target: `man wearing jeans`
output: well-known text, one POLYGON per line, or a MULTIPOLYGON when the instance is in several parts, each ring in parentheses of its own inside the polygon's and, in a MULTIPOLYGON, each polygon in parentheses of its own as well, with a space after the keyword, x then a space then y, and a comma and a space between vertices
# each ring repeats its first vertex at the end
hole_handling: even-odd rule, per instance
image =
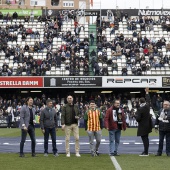
POLYGON ((78 120, 80 116, 80 112, 79 111, 78 106, 73 103, 73 96, 69 95, 67 98, 67 104, 63 106, 62 111, 61 120, 62 130, 66 131, 65 132, 65 141, 66 157, 70 157, 70 148, 69 144, 70 140, 70 135, 72 131, 75 139, 75 147, 76 157, 80 157, 79 150, 80 149, 79 144, 79 133, 78 120))
POLYGON ((104 120, 105 126, 105 127, 109 132, 109 140, 110 156, 119 156, 118 151, 119 141, 120 143, 121 130, 126 130, 126 124, 125 117, 123 109, 120 108, 120 102, 119 100, 115 100, 113 103, 113 106, 109 108, 106 112, 106 115, 104 120))
POLYGON ((34 125, 36 121, 35 120, 35 109, 33 107, 33 99, 30 97, 29 96, 26 100, 26 103, 27 105, 22 106, 20 112, 20 122, 21 134, 20 151, 20 157, 25 157, 23 150, 24 148, 24 144, 27 136, 27 132, 28 133, 31 139, 31 143, 32 157, 36 157, 35 150, 36 141, 35 136, 35 129, 34 125))
POLYGON ((55 157, 59 156, 57 152, 56 142, 56 138, 57 122, 57 114, 55 110, 55 109, 52 108, 53 104, 51 99, 49 99, 46 101, 47 107, 41 111, 40 120, 40 125, 42 132, 44 135, 44 156, 48 156, 48 146, 49 134, 51 135, 52 143, 53 153, 55 157))
POLYGON ((99 109, 96 109, 96 105, 94 100, 90 101, 90 107, 85 114, 84 117, 85 131, 86 129, 89 137, 89 139, 91 154, 93 156, 99 156, 98 150, 100 145, 102 132, 101 131, 103 122, 102 121, 102 115, 99 109), (94 148, 94 136, 96 140, 96 145, 94 148))

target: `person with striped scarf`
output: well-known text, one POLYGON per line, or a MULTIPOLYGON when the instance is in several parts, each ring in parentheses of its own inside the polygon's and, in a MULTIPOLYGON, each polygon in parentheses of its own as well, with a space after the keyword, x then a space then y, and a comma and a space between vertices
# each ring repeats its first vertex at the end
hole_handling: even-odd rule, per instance
POLYGON ((89 139, 91 155, 94 156, 99 156, 99 154, 98 150, 100 145, 102 133, 103 124, 103 120, 101 111, 97 108, 96 107, 95 101, 91 100, 89 104, 89 108, 86 112, 84 116, 84 119, 85 129, 87 132, 89 139), (96 140, 96 144, 94 147, 94 137, 96 140))

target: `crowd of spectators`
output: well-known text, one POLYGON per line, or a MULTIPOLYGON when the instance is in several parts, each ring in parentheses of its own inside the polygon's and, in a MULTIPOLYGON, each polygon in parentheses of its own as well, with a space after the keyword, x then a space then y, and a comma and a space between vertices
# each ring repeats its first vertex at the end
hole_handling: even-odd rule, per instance
MULTIPOLYGON (((76 96, 74 98, 74 103, 77 104, 80 110, 81 115, 82 119, 84 114, 85 113, 89 106, 89 101, 93 99, 96 103, 97 107, 101 109, 104 118, 107 109, 112 106, 112 102, 116 99, 119 99, 121 102, 121 106, 124 110, 126 115, 127 123, 131 126, 137 126, 137 123, 134 116, 136 111, 139 106, 139 98, 131 98, 129 95, 125 94, 117 93, 119 94, 98 95, 94 95, 94 96, 90 94, 86 95, 76 96)), ((25 105, 26 98, 20 97, 22 96, 10 95, 6 95, 4 96, 0 96, 0 118, 6 117, 12 119, 9 121, 15 120, 14 118, 18 117, 18 120, 20 115, 20 110, 23 105, 25 105)), ((156 93, 151 95, 151 105, 154 111, 158 111, 161 107, 164 100, 170 100, 170 96, 168 93, 158 94, 157 95, 156 93)), ((34 107, 36 110, 36 115, 40 117, 41 111, 41 110, 45 108, 46 106, 46 100, 50 98, 49 97, 48 95, 42 94, 42 96, 36 97, 33 98, 34 104, 33 102, 34 107)), ((57 97, 50 96, 53 101, 54 107, 58 115, 58 118, 60 122, 61 116, 62 107, 66 102, 67 104, 66 98, 64 102, 62 99, 58 94, 57 97)))
POLYGON ((22 75, 22 72, 26 72, 26 75, 38 76, 42 76, 46 75, 46 71, 50 71, 52 67, 59 67, 60 69, 61 64, 65 64, 64 66, 64 70, 69 70, 71 75, 79 75, 80 70, 83 69, 84 75, 88 75, 89 59, 89 40, 87 36, 82 39, 81 40, 79 36, 80 32, 84 32, 85 28, 84 26, 78 23, 76 15, 73 13, 61 14, 59 11, 59 14, 53 18, 48 16, 41 16, 36 19, 36 22, 34 15, 31 20, 31 16, 25 16, 23 22, 16 22, 18 17, 16 11, 11 17, 8 13, 5 17, 0 11, 0 20, 6 24, 0 26, 0 49, 5 55, 5 61, 8 61, 9 59, 13 59, 13 63, 18 67, 10 68, 8 63, 4 62, 1 69, 1 75, 13 75, 14 71, 18 76, 22 75), (30 23, 35 24, 39 22, 44 30, 40 33, 39 29, 33 28, 26 28, 25 24, 26 25, 30 23), (63 22, 69 22, 72 24, 71 27, 73 30, 69 29, 69 28, 65 31, 62 30, 63 22), (43 58, 34 59, 36 58, 33 56, 37 54, 43 53, 43 58), (54 42, 54 39, 61 39, 62 44, 58 46, 57 42, 54 42), (35 43, 29 45, 26 40, 29 39, 35 43), (40 35, 43 31, 43 37, 40 39, 40 35), (83 55, 80 56, 80 51, 83 50, 83 55), (25 45, 20 45, 24 42, 25 40, 25 45), (9 45, 9 42, 12 42, 12 45, 9 45))
POLYGON ((160 68, 164 69, 165 65, 169 67, 170 51, 169 33, 170 29, 170 16, 162 16, 156 19, 152 15, 152 17, 145 16, 133 17, 129 17, 127 13, 124 14, 121 10, 116 12, 117 13, 108 15, 108 18, 103 18, 100 26, 100 17, 97 18, 97 48, 98 52, 97 57, 97 62, 99 63, 106 64, 112 68, 111 71, 118 71, 118 64, 122 59, 126 59, 121 69, 123 75, 128 75, 128 70, 132 70, 132 75, 139 75, 146 74, 146 72, 152 69, 160 68), (110 34, 108 38, 108 36, 108 29, 110 34), (107 57, 109 53, 110 57, 107 57))
POLYGON ((160 69, 166 66, 169 68, 169 61, 170 47, 169 36, 170 24, 169 26, 170 16, 162 16, 158 18, 145 16, 131 17, 128 14, 118 10, 113 14, 108 12, 108 18, 97 16, 96 22, 97 28, 97 36, 92 32, 88 32, 88 36, 80 37, 80 33, 85 31, 85 26, 79 24, 76 12, 66 11, 64 14, 59 12, 55 17, 45 16, 43 15, 35 18, 33 9, 28 17, 26 16, 18 22, 18 15, 15 11, 12 16, 10 14, 4 15, 0 12, 0 19, 1 23, 0 28, 0 52, 5 54, 4 62, 0 69, 1 76, 9 75, 16 75, 20 76, 24 71, 24 75, 41 76, 45 76, 47 71, 50 71, 52 67, 55 68, 60 68, 63 63, 64 70, 69 70, 69 75, 74 76, 79 76, 82 69, 83 71, 82 75, 89 76, 89 66, 91 66, 95 76, 102 75, 107 76, 109 72, 108 67, 111 67, 111 71, 118 71, 121 67, 122 75, 128 75, 128 70, 132 70, 132 75, 142 75, 153 68, 155 69, 159 68, 160 69), (94 50, 89 52, 89 45, 96 45, 94 43, 95 36, 97 40, 97 51, 94 50), (33 26, 40 22, 41 28, 37 27, 38 28, 27 27, 26 25, 31 23, 33 26), (63 30, 63 23, 71 23, 71 27, 63 30), (122 61, 123 58, 125 62, 119 67, 118 62, 122 61), (62 43, 58 45, 55 39, 60 39, 62 43), (34 56, 42 54, 43 58, 37 58, 34 56), (13 62, 13 66, 9 64, 9 60, 13 62), (119 26, 122 24, 126 26, 123 28, 119 26), (28 39, 33 42, 28 44, 28 39), (91 55, 92 61, 88 59, 91 55), (110 38, 108 38, 108 28, 110 38), (157 26, 160 26, 159 30, 157 26), (155 33, 156 30, 158 34, 155 33), (89 44, 89 39, 91 40, 89 44))

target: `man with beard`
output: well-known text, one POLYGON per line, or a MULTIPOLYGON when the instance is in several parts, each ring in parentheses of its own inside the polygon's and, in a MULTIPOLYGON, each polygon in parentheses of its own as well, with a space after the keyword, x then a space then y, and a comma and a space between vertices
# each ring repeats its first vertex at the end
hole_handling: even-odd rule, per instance
POLYGON ((120 142, 121 130, 126 130, 126 125, 125 116, 124 112, 122 108, 120 108, 120 102, 119 100, 115 100, 113 103, 113 107, 112 105, 106 112, 106 115, 104 120, 105 126, 105 127, 109 132, 109 140, 110 156, 119 156, 118 151, 118 147, 120 142))

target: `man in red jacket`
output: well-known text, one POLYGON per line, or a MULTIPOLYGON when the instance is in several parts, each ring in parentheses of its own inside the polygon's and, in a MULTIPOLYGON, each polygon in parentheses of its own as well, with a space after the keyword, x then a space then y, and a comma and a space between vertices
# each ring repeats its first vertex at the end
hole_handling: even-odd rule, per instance
POLYGON ((125 115, 123 109, 120 108, 120 102, 119 100, 115 100, 113 103, 113 106, 109 108, 106 112, 106 115, 104 120, 105 126, 105 127, 109 132, 109 140, 110 156, 119 156, 118 151, 119 141, 120 143, 121 130, 126 130, 126 128, 125 115))

